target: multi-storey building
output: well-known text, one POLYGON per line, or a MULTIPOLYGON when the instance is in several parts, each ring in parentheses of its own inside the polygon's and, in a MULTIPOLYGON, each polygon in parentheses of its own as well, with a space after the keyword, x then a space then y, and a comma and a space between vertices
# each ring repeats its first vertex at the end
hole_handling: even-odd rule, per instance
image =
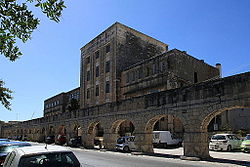
POLYGON ((80 103, 80 107, 83 108, 120 100, 126 98, 137 96, 158 91, 176 88, 181 86, 206 80, 219 76, 219 70, 216 68, 207 64, 202 60, 195 59, 184 52, 175 49, 168 52, 168 45, 131 28, 119 23, 115 23, 110 27, 81 48, 80 95, 81 93, 80 103))
POLYGON ((73 99, 76 101, 72 103, 78 103, 79 103, 80 95, 80 89, 78 86, 78 88, 71 90, 67 92, 63 92, 54 96, 50 98, 45 100, 44 103, 44 116, 48 116, 62 113, 66 111, 71 104, 73 99))
POLYGON ((115 23, 110 27, 92 40, 87 44, 81 48, 81 63, 80 82, 81 100, 80 104, 81 108, 93 106, 99 104, 103 104, 107 102, 113 102, 118 100, 120 92, 119 91, 121 72, 130 65, 159 54, 166 52, 168 48, 168 45, 133 29, 124 25, 119 23, 115 23))
MULTIPOLYGON (((189 55, 185 52, 176 49, 168 50, 168 45, 133 29, 119 23, 115 23, 110 27, 81 48, 80 95, 81 93, 80 104, 80 108, 84 108, 134 97, 156 92, 172 89, 207 80, 220 77, 220 65, 214 67, 207 64, 202 60, 199 60, 189 55)), ((156 130, 168 130, 182 134, 183 132, 182 126, 180 120, 170 116, 168 116, 156 122, 156 130)), ((131 124, 131 122, 125 122, 120 128, 125 130, 120 134, 133 131, 134 128, 131 124)))
POLYGON ((207 64, 203 60, 199 60, 189 55, 184 51, 173 49, 161 54, 142 61, 130 66, 122 72, 121 77, 121 98, 124 99, 156 92, 172 89, 195 83, 200 82, 211 79, 219 78, 220 76, 219 68, 220 66, 218 63, 216 68, 207 64))

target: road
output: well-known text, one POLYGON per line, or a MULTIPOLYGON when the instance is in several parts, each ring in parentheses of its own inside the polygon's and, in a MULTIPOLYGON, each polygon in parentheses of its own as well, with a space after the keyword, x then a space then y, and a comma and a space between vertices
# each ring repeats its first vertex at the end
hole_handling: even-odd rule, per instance
MULTIPOLYGON (((165 149, 154 149, 155 154, 149 155, 144 155, 140 154, 136 155, 130 153, 126 153, 109 151, 102 151, 95 149, 89 149, 75 148, 67 147, 74 152, 83 167, 235 167, 250 166, 250 153, 234 152, 218 152, 210 151, 210 155, 214 158, 206 161, 205 160, 199 161, 193 161, 181 160, 179 156, 183 155, 183 148, 165 149)), ((31 143, 34 145, 42 145, 39 143, 31 143)))
POLYGON ((180 160, 178 156, 158 156, 161 154, 156 154, 151 156, 147 155, 135 155, 128 153, 124 153, 107 151, 91 150, 76 148, 70 148, 75 154, 79 160, 83 167, 202 167, 222 167, 245 166, 250 166, 250 161, 249 164, 243 163, 240 161, 225 161, 216 159, 213 161, 192 161, 180 160))

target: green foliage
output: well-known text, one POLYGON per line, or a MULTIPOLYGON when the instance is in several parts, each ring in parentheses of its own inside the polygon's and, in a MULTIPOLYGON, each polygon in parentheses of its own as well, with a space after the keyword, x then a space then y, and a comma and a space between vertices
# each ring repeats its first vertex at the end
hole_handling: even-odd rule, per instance
POLYGON ((10 105, 12 104, 8 101, 12 99, 11 93, 13 92, 9 89, 4 87, 4 83, 1 79, 0 81, 0 100, 3 106, 8 109, 10 110, 10 105))
MULTIPOLYGON (((11 61, 14 61, 22 55, 22 54, 19 48, 16 44, 16 40, 19 39, 24 43, 31 38, 32 32, 36 29, 40 22, 39 18, 35 18, 33 14, 27 7, 27 3, 35 3, 34 6, 39 7, 44 14, 50 19, 56 22, 60 21, 59 19, 62 13, 62 10, 65 8, 63 0, 26 0, 26 3, 19 3, 15 0, 0 0, 0 54, 3 55, 11 61)), ((10 102, 7 100, 11 99, 11 91, 7 88, 3 88, 3 81, 1 80, 1 91, 0 89, 1 98, 0 100, 4 106, 8 109, 10 109, 10 102)))

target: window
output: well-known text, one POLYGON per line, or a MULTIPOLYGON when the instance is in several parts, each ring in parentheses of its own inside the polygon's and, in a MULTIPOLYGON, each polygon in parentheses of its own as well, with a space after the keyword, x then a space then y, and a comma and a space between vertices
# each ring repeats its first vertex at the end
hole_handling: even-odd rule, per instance
POLYGON ((141 68, 139 68, 138 73, 138 77, 140 80, 143 76, 143 69, 141 68))
POLYGON ((131 71, 133 72, 131 73, 132 75, 132 79, 131 77, 132 81, 135 81, 135 71, 131 71))
POLYGON ((99 57, 99 51, 96 51, 95 54, 95 58, 98 59, 99 57))
POLYGON ((87 89, 87 99, 91 98, 90 97, 90 89, 87 89))
POLYGON ((90 71, 87 71, 87 81, 91 80, 90 79, 90 71))
POLYGON ((110 93, 110 82, 108 81, 106 81, 105 91, 106 93, 110 93))
POLYGON ((90 57, 87 57, 86 59, 86 63, 89 64, 90 62, 90 57))
POLYGON ((194 83, 197 83, 198 81, 197 72, 194 72, 194 83))
POLYGON ((148 66, 146 69, 146 77, 150 75, 150 68, 148 66))
POLYGON ((109 53, 110 51, 110 44, 106 45, 106 53, 109 53))
POLYGON ((99 77, 99 66, 96 66, 96 77, 99 77))
POLYGON ((96 90, 95 95, 98 96, 99 96, 99 85, 96 85, 96 90))
POLYGON ((105 71, 106 73, 110 72, 110 61, 108 61, 106 62, 105 71))
POLYGON ((126 73, 126 83, 129 83, 129 73, 126 73))

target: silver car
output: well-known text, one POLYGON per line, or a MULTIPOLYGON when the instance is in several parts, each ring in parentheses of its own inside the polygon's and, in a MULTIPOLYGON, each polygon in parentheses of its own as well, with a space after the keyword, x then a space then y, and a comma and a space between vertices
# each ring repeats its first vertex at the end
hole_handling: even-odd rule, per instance
POLYGON ((71 150, 65 148, 60 146, 50 146, 52 145, 47 146, 43 145, 45 146, 36 146, 17 148, 15 149, 7 156, 3 165, 5 167, 81 167, 81 166, 78 160, 71 150))
POLYGON ((210 141, 209 145, 209 149, 212 150, 231 151, 236 149, 240 149, 241 142, 242 142, 236 135, 232 134, 215 134, 217 135, 213 135, 210 141))

